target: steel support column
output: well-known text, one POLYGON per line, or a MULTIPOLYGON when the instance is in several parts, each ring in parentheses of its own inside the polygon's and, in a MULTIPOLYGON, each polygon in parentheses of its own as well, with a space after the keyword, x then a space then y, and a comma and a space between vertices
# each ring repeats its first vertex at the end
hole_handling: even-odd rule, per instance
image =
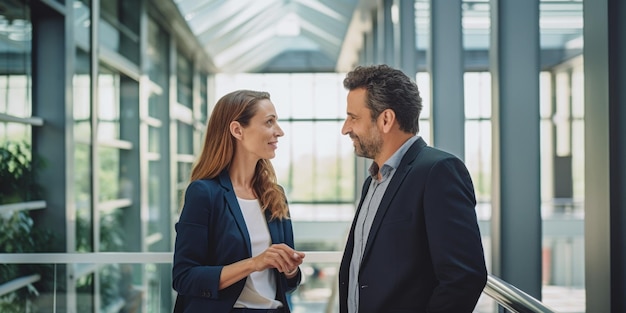
POLYGON ((417 72, 417 57, 416 36, 415 13, 415 0, 398 0, 399 20, 398 48, 399 54, 397 62, 397 66, 406 74, 414 80, 415 80, 417 72))
POLYGON ((585 121, 585 262, 586 312, 626 312, 626 267, 626 187, 626 106, 626 30, 626 3, 622 0, 584 0, 584 31, 585 121))
POLYGON ((394 66, 394 30, 391 13, 393 2, 393 0, 381 0, 377 8, 377 33, 378 39, 377 41, 378 45, 377 47, 378 63, 394 66))
POLYGON ((541 260, 542 240, 540 186, 539 83, 540 64, 539 55, 539 0, 491 0, 491 43, 490 52, 492 80, 492 147, 493 154, 492 179, 492 273, 536 298, 541 300, 541 277, 542 273, 541 260))
POLYGON ((464 160, 465 125, 464 104, 464 87, 463 82, 464 68, 463 64, 462 23, 461 0, 439 1, 431 0, 430 7, 430 28, 431 32, 428 56, 428 64, 431 77, 431 102, 432 118, 431 129, 433 141, 433 145, 454 154, 464 160))

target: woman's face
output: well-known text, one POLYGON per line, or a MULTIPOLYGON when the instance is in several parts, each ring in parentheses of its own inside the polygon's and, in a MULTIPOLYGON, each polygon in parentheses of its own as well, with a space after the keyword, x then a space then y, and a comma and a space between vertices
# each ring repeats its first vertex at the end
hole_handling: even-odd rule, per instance
POLYGON ((275 150, 277 149, 278 137, 284 136, 284 133, 278 124, 277 119, 277 114, 271 101, 267 99, 262 99, 257 104, 257 110, 254 116, 252 117, 248 126, 242 128, 241 145, 244 151, 251 154, 257 159, 271 159, 275 157, 275 150))

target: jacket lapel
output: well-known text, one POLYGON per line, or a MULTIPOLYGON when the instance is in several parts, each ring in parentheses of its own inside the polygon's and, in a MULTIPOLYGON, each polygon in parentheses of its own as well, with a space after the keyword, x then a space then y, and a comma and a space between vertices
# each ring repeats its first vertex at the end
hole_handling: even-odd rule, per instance
POLYGON ((413 162, 419 153, 426 144, 424 140, 420 136, 411 146, 406 152, 396 170, 384 194, 373 221, 371 229, 369 233, 367 242, 363 253, 362 264, 366 261, 372 243, 375 239, 378 231, 391 202, 395 196, 401 184, 410 170, 413 162))
POLYGON ((280 232, 278 219, 270 220, 271 218, 271 213, 269 209, 266 209, 264 213, 265 214, 265 218, 267 222, 272 244, 280 243, 284 241, 279 237, 283 233, 281 232, 280 232))
POLYGON ((362 208, 362 204, 366 195, 369 186, 371 182, 371 176, 367 176, 363 185, 360 200, 357 206, 357 210, 356 210, 348 236, 343 255, 341 263, 341 268, 347 268, 352 257, 354 245, 354 231, 356 226, 357 218, 359 215, 362 208))
POLYGON ((224 194, 225 199, 228 205, 228 209, 231 213, 235 219, 237 225, 241 233, 245 240, 244 244, 245 244, 247 248, 248 254, 251 258, 252 254, 249 234, 248 232, 243 215, 235 194, 234 189, 227 170, 223 170, 219 175, 219 179, 220 183, 226 190, 224 194))

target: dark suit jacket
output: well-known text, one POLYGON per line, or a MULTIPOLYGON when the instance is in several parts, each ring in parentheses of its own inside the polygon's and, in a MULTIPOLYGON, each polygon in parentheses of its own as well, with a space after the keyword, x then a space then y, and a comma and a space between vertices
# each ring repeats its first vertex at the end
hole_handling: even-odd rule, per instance
MULTIPOLYGON (((225 170, 216 178, 209 180, 197 180, 190 183, 185 193, 185 202, 176 229, 177 234, 175 246, 173 266, 173 287, 178 293, 174 311, 190 313, 203 312, 230 312, 245 284, 245 279, 219 291, 220 274, 224 266, 252 256, 249 234, 227 171, 225 170)), ((284 243, 294 248, 292 222, 287 219, 269 221, 269 211, 265 211, 272 243, 284 243)), ((299 285, 301 277, 300 271, 293 279, 286 279, 285 275, 274 270, 277 278, 277 299, 281 301, 286 309, 285 312, 289 312, 285 294, 292 291, 299 285)))
MULTIPOLYGON (((374 219, 364 251, 358 279, 359 291, 359 313, 376 312, 381 313, 404 312, 446 312, 455 313, 472 312, 486 283, 487 275, 482 245, 475 210, 475 198, 471 177, 462 161, 450 154, 427 146, 420 137, 406 152, 386 190, 374 219)), ((347 301, 349 269, 354 243, 354 225, 371 181, 371 177, 365 181, 360 202, 350 231, 339 272, 339 288, 340 312, 347 313, 347 301)))

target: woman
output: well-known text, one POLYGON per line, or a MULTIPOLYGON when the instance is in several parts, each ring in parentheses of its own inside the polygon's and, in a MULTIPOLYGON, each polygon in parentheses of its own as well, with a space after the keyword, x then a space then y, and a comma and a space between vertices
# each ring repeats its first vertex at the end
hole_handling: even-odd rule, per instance
POLYGON ((239 90, 226 95, 219 100, 213 110, 208 124, 202 151, 191 173, 191 181, 185 192, 184 202, 180 218, 176 226, 176 238, 173 269, 173 287, 178 293, 174 312, 290 312, 285 293, 293 291, 299 284, 302 277, 299 268, 305 255, 293 249, 293 231, 286 199, 282 189, 276 182, 275 172, 269 160, 275 156, 278 138, 285 135, 277 122, 277 115, 268 93, 246 90, 239 90))

